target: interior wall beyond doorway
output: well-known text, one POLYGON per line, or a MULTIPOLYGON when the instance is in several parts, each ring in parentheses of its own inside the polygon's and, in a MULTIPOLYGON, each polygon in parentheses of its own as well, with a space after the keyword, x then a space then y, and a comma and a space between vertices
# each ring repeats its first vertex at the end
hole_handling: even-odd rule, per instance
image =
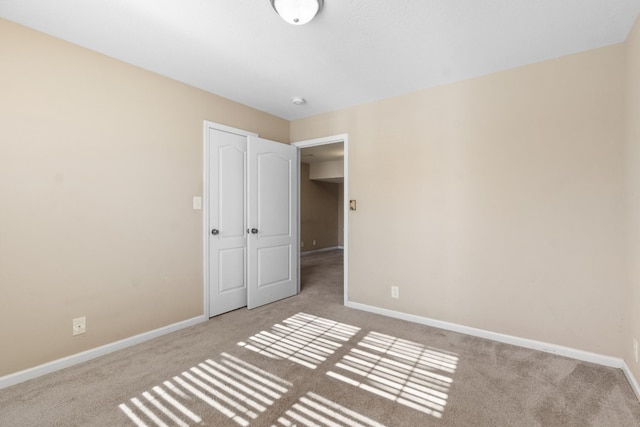
POLYGON ((301 163, 300 168, 300 230, 301 252, 329 248, 339 246, 340 214, 339 215, 340 197, 339 184, 313 180, 309 178, 310 165, 306 163, 301 163))

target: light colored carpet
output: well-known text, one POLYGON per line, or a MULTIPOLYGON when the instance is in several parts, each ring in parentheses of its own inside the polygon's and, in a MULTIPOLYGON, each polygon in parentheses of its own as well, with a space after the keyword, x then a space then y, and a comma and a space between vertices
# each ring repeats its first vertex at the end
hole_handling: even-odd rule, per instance
POLYGON ((202 324, 0 391, 0 426, 191 426, 416 426, 640 426, 640 405, 621 371, 345 308, 342 304, 342 251, 332 251, 302 257, 302 292, 298 296, 250 311, 243 309, 222 315, 202 324))

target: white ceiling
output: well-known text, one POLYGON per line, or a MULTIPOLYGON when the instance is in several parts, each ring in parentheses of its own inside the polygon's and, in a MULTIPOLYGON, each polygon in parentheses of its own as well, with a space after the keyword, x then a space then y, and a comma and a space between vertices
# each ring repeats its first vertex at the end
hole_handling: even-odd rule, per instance
POLYGON ((275 14, 268 0, 0 0, 0 16, 113 57, 290 120, 389 97, 624 41, 640 9, 640 0, 326 0, 323 9, 311 23, 303 26, 288 25, 275 14), (293 96, 305 97, 306 105, 296 106, 290 102, 293 96))

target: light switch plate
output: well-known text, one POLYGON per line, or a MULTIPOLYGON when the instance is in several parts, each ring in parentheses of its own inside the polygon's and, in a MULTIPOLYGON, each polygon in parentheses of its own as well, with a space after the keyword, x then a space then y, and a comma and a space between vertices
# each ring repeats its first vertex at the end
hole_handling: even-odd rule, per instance
POLYGON ((194 196, 193 199, 193 209, 196 210, 201 210, 202 208, 202 197, 198 196, 194 196))

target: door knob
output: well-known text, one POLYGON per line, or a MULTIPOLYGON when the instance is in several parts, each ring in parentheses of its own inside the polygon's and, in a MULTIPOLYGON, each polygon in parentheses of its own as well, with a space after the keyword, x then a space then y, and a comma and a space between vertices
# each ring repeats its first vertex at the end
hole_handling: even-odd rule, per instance
POLYGON ((215 235, 219 235, 219 230, 217 229, 212 229, 211 232, 211 234, 215 236, 215 235))
POLYGON ((252 228, 251 231, 252 234, 256 234, 258 233, 258 229, 254 228, 252 228))

